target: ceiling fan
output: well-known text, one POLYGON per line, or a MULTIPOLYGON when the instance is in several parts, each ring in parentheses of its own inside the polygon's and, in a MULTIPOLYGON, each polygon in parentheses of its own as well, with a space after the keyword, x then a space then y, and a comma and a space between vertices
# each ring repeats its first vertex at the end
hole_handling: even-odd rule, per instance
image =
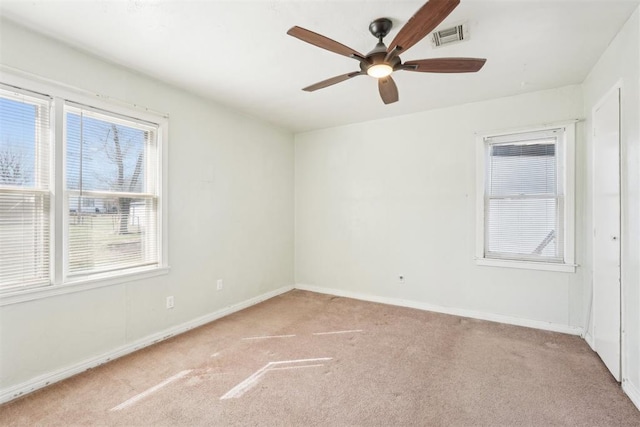
POLYGON ((417 72, 452 73, 478 72, 485 63, 487 59, 475 58, 439 58, 415 60, 402 62, 399 55, 421 40, 438 26, 459 4, 461 0, 429 0, 418 10, 400 30, 388 47, 383 42, 383 38, 388 34, 392 27, 392 22, 387 18, 379 18, 372 22, 369 27, 370 32, 379 40, 376 47, 365 56, 360 53, 340 43, 321 35, 297 26, 292 27, 287 34, 306 42, 335 53, 355 59, 360 62, 360 70, 333 77, 303 88, 304 91, 312 92, 358 76, 367 74, 372 77, 377 78, 380 95, 384 103, 388 104, 398 101, 398 91, 395 83, 391 76, 393 72, 401 70, 417 72))

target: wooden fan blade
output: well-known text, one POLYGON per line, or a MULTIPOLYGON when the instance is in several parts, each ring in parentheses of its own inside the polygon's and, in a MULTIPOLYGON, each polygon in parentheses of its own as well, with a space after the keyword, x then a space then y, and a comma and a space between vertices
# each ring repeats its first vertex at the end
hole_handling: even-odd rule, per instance
POLYGON ((385 104, 397 102, 399 98, 397 86, 391 76, 388 76, 383 78, 378 79, 379 92, 382 99, 385 104))
POLYGON ((295 26, 287 31, 287 34, 297 38, 308 43, 335 53, 349 57, 354 57, 354 56, 362 58, 364 56, 356 51, 342 44, 324 36, 303 28, 295 26))
POLYGON ((408 61, 403 64, 403 69, 407 71, 442 73, 457 73, 478 72, 484 65, 487 59, 479 58, 435 58, 431 59, 408 61))
POLYGON ((418 10, 400 30, 389 46, 387 52, 390 52, 397 47, 404 52, 421 40, 438 26, 457 6, 461 0, 430 0, 418 10))
POLYGON ((309 92, 324 88, 335 84, 349 79, 356 76, 366 74, 361 71, 357 71, 337 76, 330 78, 312 85, 304 88, 302 90, 309 92))

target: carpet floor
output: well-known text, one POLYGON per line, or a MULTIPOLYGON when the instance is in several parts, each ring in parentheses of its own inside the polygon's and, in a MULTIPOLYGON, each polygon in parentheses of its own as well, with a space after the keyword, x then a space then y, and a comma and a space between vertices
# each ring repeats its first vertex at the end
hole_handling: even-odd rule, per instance
POLYGON ((640 426, 640 414, 583 339, 575 336, 294 290, 265 302, 121 358, 0 406, 0 425, 7 426, 59 425, 160 426, 293 425, 443 426, 640 426))

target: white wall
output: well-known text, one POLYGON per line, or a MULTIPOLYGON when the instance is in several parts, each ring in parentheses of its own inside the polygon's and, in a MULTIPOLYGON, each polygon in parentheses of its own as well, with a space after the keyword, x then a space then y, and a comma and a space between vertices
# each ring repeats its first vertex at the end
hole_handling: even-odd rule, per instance
MULTIPOLYGON (((362 295, 405 300, 411 302, 554 324, 561 327, 582 326, 582 267, 576 274, 479 266, 474 262, 476 185, 475 164, 475 133, 548 123, 579 118, 583 115, 582 88, 577 85, 393 118, 310 132, 296 135, 295 209, 296 283, 323 288, 330 288, 362 295), (399 274, 404 275, 406 283, 398 284, 399 274)), ((577 145, 578 157, 582 155, 582 132, 579 124, 577 145)), ((582 191, 579 187, 577 205, 581 206, 582 191)), ((579 251, 576 261, 583 262, 579 251)))
POLYGON ((201 98, 77 51, 31 32, 10 22, 2 21, 0 27, 1 53, 0 60, 2 64, 104 95, 169 113, 169 262, 172 270, 165 276, 29 302, 0 307, 0 390, 10 388, 44 374, 59 370, 228 306, 293 284, 293 136, 290 132, 235 113, 201 98), (164 309, 167 295, 175 295, 175 309, 164 309), (215 280, 224 278, 225 288, 219 292, 215 290, 215 280))
MULTIPOLYGON (((607 92, 621 79, 622 83, 621 96, 621 151, 622 251, 623 321, 625 331, 623 337, 623 386, 635 394, 636 404, 640 406, 640 152, 640 12, 636 10, 592 70, 583 84, 585 112, 587 118, 586 129, 591 129, 592 109, 607 92)), ((586 158, 587 176, 585 235, 591 237, 593 227, 590 209, 591 203, 593 151, 591 132, 586 132, 587 136, 586 158)), ((591 276, 592 238, 585 240, 585 282, 589 291, 585 293, 585 306, 588 310, 592 283, 591 276)))

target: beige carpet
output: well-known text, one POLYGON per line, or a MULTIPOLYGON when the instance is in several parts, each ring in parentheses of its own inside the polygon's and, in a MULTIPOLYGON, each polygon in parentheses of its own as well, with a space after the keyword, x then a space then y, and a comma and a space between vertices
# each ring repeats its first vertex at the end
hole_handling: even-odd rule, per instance
POLYGON ((597 357, 579 337, 299 291, 294 291, 89 371, 0 407, 0 425, 177 425, 190 426, 259 425, 476 426, 540 426, 563 425, 590 426, 640 426, 640 413, 631 403, 597 357))

